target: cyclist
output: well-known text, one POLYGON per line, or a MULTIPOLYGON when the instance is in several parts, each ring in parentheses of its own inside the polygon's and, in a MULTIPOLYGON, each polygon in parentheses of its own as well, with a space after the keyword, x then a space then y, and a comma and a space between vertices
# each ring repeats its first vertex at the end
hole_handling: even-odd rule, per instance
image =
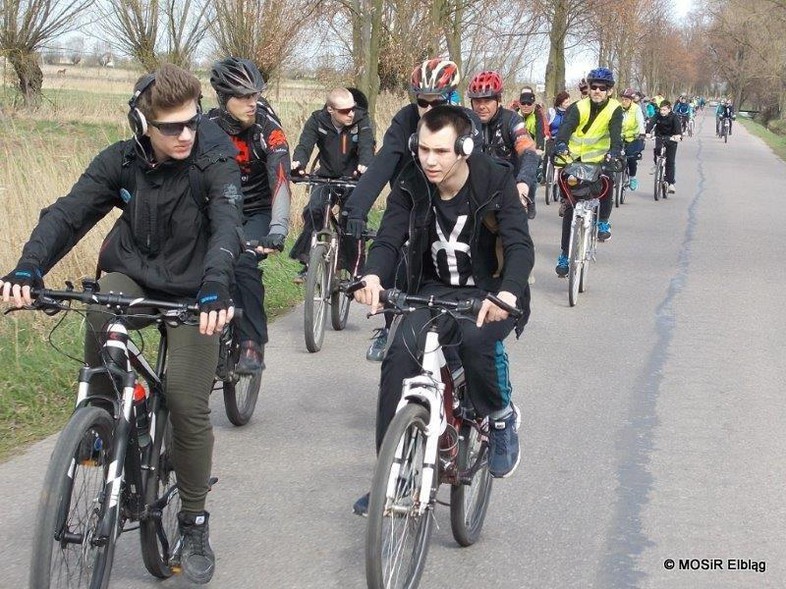
POLYGON ((513 168, 517 182, 517 191, 530 219, 535 217, 535 207, 531 205, 535 195, 537 167, 539 158, 535 150, 535 143, 529 134, 522 118, 515 112, 501 106, 503 83, 499 73, 492 71, 484 71, 473 77, 468 86, 467 95, 471 101, 471 106, 482 122, 483 151, 496 159, 509 163, 513 168))
POLYGON ((287 140, 278 117, 269 104, 261 95, 267 86, 257 66, 247 59, 228 57, 213 64, 210 81, 218 99, 218 107, 208 112, 208 118, 217 124, 226 132, 238 151, 236 159, 240 168, 243 193, 243 227, 246 238, 259 241, 260 250, 244 249, 236 264, 234 298, 245 313, 237 323, 241 342, 241 355, 237 365, 237 373, 246 374, 264 370, 264 347, 268 341, 267 318, 264 307, 265 292, 259 263, 267 254, 281 251, 288 232, 291 196, 288 180, 290 161, 287 140))
MULTIPOLYGON (((413 157, 408 147, 409 137, 416 132, 420 117, 434 107, 447 104, 450 96, 460 81, 458 66, 452 61, 436 58, 424 61, 413 70, 410 79, 410 89, 415 103, 403 107, 397 112, 383 138, 383 144, 366 173, 360 179, 353 193, 344 206, 348 232, 356 238, 362 237, 368 212, 388 181, 392 188, 398 175, 413 157)), ((381 361, 384 355, 392 317, 388 313, 385 327, 378 330, 366 354, 369 361, 381 361)), ((473 122, 474 149, 477 153, 482 151, 481 123, 475 112, 465 108, 465 112, 473 122)))
POLYGON ((726 118, 729 122, 729 135, 732 135, 732 123, 736 118, 736 116, 731 98, 726 100, 721 100, 716 108, 716 135, 720 137, 723 123, 726 118))
MULTIPOLYGON (((402 247, 408 239, 408 293, 461 299, 497 293, 502 300, 523 310, 526 315, 515 328, 519 336, 529 313, 528 277, 534 262, 533 245, 511 171, 484 154, 471 155, 471 122, 463 110, 446 105, 432 109, 422 117, 412 144, 417 150, 416 158, 403 169, 390 195, 379 231, 370 249, 364 288, 354 294, 359 302, 370 305, 372 314, 379 309, 379 293, 388 282, 402 247), (503 260, 497 260, 497 240, 503 244, 503 260)), ((489 415, 489 470, 493 477, 508 477, 519 462, 518 412, 511 402, 508 363, 503 341, 514 327, 514 320, 504 311, 485 300, 476 322, 439 320, 442 342, 455 342, 465 370, 470 398, 479 415, 489 415)), ((377 415, 376 444, 379 449, 400 397, 402 379, 416 375, 420 367, 412 353, 431 318, 427 310, 406 315, 397 329, 382 366, 377 415)), ((355 512, 363 516, 368 508, 367 494, 356 501, 355 512)))
MULTIPOLYGON (((292 166, 296 174, 303 175, 315 145, 318 150, 318 163, 315 175, 328 178, 357 177, 364 173, 373 158, 374 140, 372 128, 366 111, 359 108, 352 93, 345 88, 335 88, 328 93, 325 106, 321 109, 313 112, 305 124, 298 144, 294 150, 292 166)), ((303 266, 302 271, 295 278, 295 283, 302 283, 305 278, 313 233, 323 227, 325 202, 328 186, 317 186, 312 189, 309 201, 303 211, 303 230, 291 250, 290 257, 299 260, 303 266)), ((354 252, 348 251, 355 246, 346 240, 344 256, 352 256, 354 252)), ((348 193, 341 198, 345 201, 349 197, 348 193)))
POLYGON ((659 109, 659 114, 648 121, 646 128, 648 134, 653 133, 656 139, 656 143, 653 155, 655 164, 649 174, 654 174, 656 169, 657 161, 661 146, 665 141, 666 153, 665 180, 668 185, 668 193, 676 193, 675 180, 676 155, 677 145, 675 138, 682 139, 682 128, 680 118, 672 112, 670 102, 664 100, 659 109))
MULTIPOLYGON (((532 87, 526 86, 521 89, 519 100, 514 103, 514 110, 518 111, 525 123, 528 132, 535 142, 536 152, 541 159, 545 150, 545 142, 549 137, 545 111, 541 104, 537 103, 535 93, 532 87)), ((531 205, 529 211, 530 218, 534 218, 536 211, 535 186, 531 192, 531 205)))
MULTIPOLYGON (((18 306, 31 303, 30 288, 43 286, 43 277, 91 227, 116 207, 122 211, 99 251, 98 267, 106 273, 99 281, 101 291, 178 301, 196 301, 200 307, 199 326, 167 327, 168 344, 166 398, 173 428, 172 450, 182 511, 178 515, 180 534, 171 562, 180 564, 186 576, 196 583, 207 583, 214 574, 215 557, 209 542, 209 514, 204 510, 212 462, 213 436, 208 403, 218 360, 220 331, 233 314, 230 292, 234 263, 241 251, 241 181, 232 143, 221 129, 201 116, 199 109, 200 82, 193 74, 167 63, 153 73, 142 76, 135 85, 128 116, 135 138, 108 146, 94 159, 70 191, 43 212, 14 270, 0 280, 3 300, 18 306), (194 193, 194 186, 199 185, 203 194, 194 193)), ((98 308, 88 310, 84 362, 89 366, 100 366, 98 334, 106 318, 98 308)), ((113 390, 114 386, 106 376, 92 380, 91 388, 113 390)))
MULTIPOLYGON (((590 90, 589 97, 580 100, 568 110, 565 119, 560 127, 555 143, 555 150, 557 154, 569 152, 575 160, 587 163, 599 163, 609 159, 620 157, 623 152, 622 131, 623 112, 620 103, 609 96, 615 82, 613 73, 605 68, 596 68, 589 72, 587 79, 590 90)), ((566 214, 569 209, 565 198, 566 208, 562 224, 561 253, 557 261, 556 272, 559 277, 567 276, 569 270, 568 251, 572 218, 572 214, 566 214)), ((603 242, 611 238, 611 229, 609 221, 614 199, 606 198, 601 201, 598 225, 598 239, 603 242)), ((613 176, 609 179, 613 185, 613 176)))
POLYGON ((635 191, 638 187, 638 181, 636 177, 638 160, 644 148, 644 143, 643 139, 646 132, 644 117, 640 108, 634 104, 636 92, 633 88, 626 88, 620 98, 623 112, 622 135, 628 170, 630 190, 635 191))
POLYGON ((645 120, 648 120, 655 116, 657 112, 655 105, 650 98, 645 96, 642 100, 642 108, 645 120))
POLYGON ((578 88, 580 92, 582 98, 584 98, 588 97, 589 93, 589 86, 587 82, 586 78, 582 78, 578 84, 578 88))
POLYGON ((681 128, 681 134, 685 134, 686 132, 689 119, 692 118, 692 110, 685 96, 681 94, 677 103, 674 107, 673 112, 680 118, 681 128))

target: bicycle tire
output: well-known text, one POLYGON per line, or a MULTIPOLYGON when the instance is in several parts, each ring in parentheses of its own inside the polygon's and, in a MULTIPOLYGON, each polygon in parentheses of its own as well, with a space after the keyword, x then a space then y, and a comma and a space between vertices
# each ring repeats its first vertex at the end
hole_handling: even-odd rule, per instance
POLYGON ((615 208, 619 208, 621 199, 621 192, 622 182, 624 174, 622 172, 615 174, 614 199, 614 204, 615 208))
POLYGON ((588 287, 588 277, 591 259, 590 253, 593 246, 592 242, 596 239, 597 227, 594 223, 594 215, 593 218, 593 223, 588 234, 585 230, 583 250, 583 263, 581 267, 581 271, 579 277, 579 293, 585 293, 588 287))
POLYGON ((725 124, 724 126, 723 135, 724 143, 727 143, 728 141, 728 128, 725 124))
POLYGON ((233 332, 226 373, 222 383, 225 411, 228 419, 234 426, 242 426, 248 423, 254 412, 256 406, 261 385, 262 374, 261 370, 251 374, 238 374, 235 369, 240 358, 240 345, 233 332))
POLYGON ((546 167, 545 182, 545 204, 549 206, 553 197, 554 183, 554 167, 552 162, 549 157, 546 167))
POLYGON ((585 229, 583 223, 576 228, 577 230, 571 232, 571 250, 569 262, 569 287, 568 291, 569 305, 572 307, 576 305, 578 301, 580 278, 582 267, 585 263, 584 258, 583 246, 585 229))
POLYGON ((419 487, 424 462, 436 462, 436 457, 429 458, 425 456, 426 437, 425 432, 429 414, 425 407, 415 404, 408 404, 396 413, 388 428, 378 456, 370 494, 366 539, 365 560, 367 584, 370 589, 416 588, 424 568, 434 519, 431 512, 434 506, 429 506, 423 514, 411 513, 416 507, 410 492, 419 487), (395 504, 390 505, 386 496, 389 486, 396 491, 395 504), (401 568, 397 559, 391 562, 391 556, 406 558, 408 566, 401 568), (397 520, 403 520, 403 531, 396 527, 397 520), (402 549, 400 545, 409 543, 410 547, 402 549), (399 447, 403 450, 397 459, 399 447), (393 540, 398 542, 392 547, 393 540))
POLYGON ((36 519, 29 579, 30 587, 45 588, 52 586, 63 586, 63 575, 66 575, 65 586, 102 588, 108 585, 117 534, 117 521, 113 522, 114 537, 102 548, 89 545, 103 514, 104 502, 100 499, 105 491, 106 473, 112 458, 113 421, 109 413, 99 407, 84 407, 75 411, 60 434, 50 459, 39 501, 36 519), (71 540, 64 540, 63 531, 71 540))
POLYGON ((663 171, 659 161, 656 165, 656 170, 654 182, 654 200, 657 201, 660 199, 660 194, 662 178, 663 171))
POLYGON ((457 543, 464 547, 474 544, 480 536, 489 504, 493 480, 488 469, 488 444, 484 442, 483 438, 477 428, 465 423, 460 427, 457 466, 459 472, 466 471, 479 459, 480 465, 469 484, 460 483, 451 487, 450 502, 451 528, 453 536, 457 543))
POLYGON ((335 331, 341 331, 346 327, 347 323, 350 305, 352 301, 351 297, 346 296, 340 287, 341 283, 348 284, 351 279, 351 275, 349 271, 345 269, 341 269, 337 271, 334 281, 334 284, 331 295, 331 322, 332 326, 335 331))
POLYGON ((310 353, 318 352, 321 348, 324 338, 328 299, 328 292, 330 283, 328 274, 329 264, 327 259, 328 247, 325 243, 317 243, 311 250, 306 282, 304 306, 304 331, 306 347, 310 353))
POLYGON ((161 425, 155 437, 150 468, 147 472, 145 484, 145 505, 148 511, 140 523, 140 542, 143 561, 147 570, 154 576, 161 579, 169 578, 175 573, 169 565, 171 555, 179 534, 177 516, 181 505, 171 452, 172 446, 172 429, 167 410, 160 409, 155 422, 161 425))
POLYGON ((623 173, 622 180, 622 184, 620 190, 620 204, 625 204, 625 195, 627 191, 627 187, 630 181, 630 177, 626 167, 625 171, 623 173))

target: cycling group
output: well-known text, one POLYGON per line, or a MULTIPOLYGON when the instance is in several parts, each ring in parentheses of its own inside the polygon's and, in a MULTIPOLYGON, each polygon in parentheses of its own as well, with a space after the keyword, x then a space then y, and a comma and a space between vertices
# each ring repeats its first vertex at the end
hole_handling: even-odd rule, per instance
MULTIPOLYGON (((529 317, 529 278, 535 259, 527 221, 535 217, 535 193, 548 137, 554 154, 584 164, 603 165, 626 158, 633 189, 644 126, 636 94, 626 89, 619 103, 610 96, 615 80, 610 70, 597 67, 586 78, 586 96, 571 106, 568 94, 562 92, 548 117, 527 86, 510 109, 502 106, 503 83, 497 72, 480 72, 467 85, 471 108, 453 105, 460 76, 455 62, 432 58, 415 67, 409 83, 414 100, 395 114, 376 155, 372 128, 360 93, 341 87, 328 92, 325 106, 311 115, 290 161, 288 141, 275 111, 262 96, 266 81, 250 60, 230 57, 213 64, 210 81, 218 97, 218 107, 202 114, 200 81, 192 74, 169 63, 136 81, 127 114, 134 137, 103 149, 68 193, 44 210, 14 270, 0 279, 2 299, 19 307, 32 304, 46 274, 96 223, 116 207, 122 212, 98 252, 98 291, 195 305, 199 321, 165 327, 169 338, 166 361, 165 400, 172 426, 170 451, 182 510, 177 515, 177 541, 163 551, 166 563, 196 583, 208 583, 215 571, 215 557, 209 541, 209 514, 205 508, 212 464, 213 436, 208 404, 218 364, 220 333, 233 318, 235 304, 245 311, 236 321, 241 348, 237 371, 256 374, 264 369, 264 347, 268 340, 260 260, 282 250, 289 226, 290 178, 304 174, 314 146, 319 149, 316 177, 357 179, 355 188, 342 194, 342 230, 354 240, 364 239, 369 211, 387 183, 391 189, 383 217, 363 270, 357 269, 354 297, 376 313, 393 286, 413 296, 461 307, 466 300, 477 300, 475 321, 460 321, 429 306, 414 312, 389 312, 366 357, 382 362, 376 428, 378 452, 400 406, 402 385, 421 372, 419 351, 430 326, 437 325, 440 344, 457 352, 451 362, 462 365, 467 384, 464 402, 477 417, 483 443, 476 459, 493 478, 509 477, 519 463, 518 411, 512 401, 505 338, 514 330, 518 338, 529 317)), ((304 231, 289 255, 307 265, 312 232, 322 226, 324 192, 315 187, 303 212, 304 231)), ((88 306, 85 363, 92 367, 106 363, 102 305, 88 306)), ((659 138, 677 135, 668 103, 662 103, 660 113, 646 124, 659 138)), ((610 199, 600 202, 597 239, 610 239, 610 199)), ((557 273, 562 276, 572 220, 565 214, 557 273)), ((119 384, 106 377, 90 383, 90 393, 112 394, 119 384)), ((370 504, 368 493, 354 503, 354 512, 366 516, 370 504)))

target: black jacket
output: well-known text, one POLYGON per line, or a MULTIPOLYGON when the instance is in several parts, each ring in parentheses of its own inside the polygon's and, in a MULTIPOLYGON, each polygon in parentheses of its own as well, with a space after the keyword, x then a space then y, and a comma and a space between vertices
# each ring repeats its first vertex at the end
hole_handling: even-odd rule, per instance
MULTIPOLYGON (((534 264, 534 246, 528 231, 527 216, 521 204, 510 167, 502 166, 485 154, 474 154, 469 157, 470 208, 472 215, 471 255, 474 281, 478 288, 495 294, 504 290, 517 296, 519 307, 525 312, 519 327, 523 327, 529 316, 530 294, 528 279, 534 264), (497 242, 499 238, 503 247, 502 269, 497 256, 497 242)), ((379 276, 383 284, 394 284, 393 275, 402 246, 409 237, 407 253, 408 291, 416 293, 422 284, 424 254, 430 250, 429 229, 434 220, 431 198, 439 198, 437 188, 427 181, 418 163, 412 161, 400 174, 389 196, 379 231, 370 249, 365 272, 379 276)))
POLYGON ((323 109, 313 112, 305 124, 298 143, 291 158, 305 168, 309 161, 315 145, 318 149, 318 160, 317 175, 332 178, 351 177, 360 165, 369 166, 373 158, 374 142, 373 132, 367 112, 357 107, 352 125, 337 130, 327 109, 323 109))
POLYGON ((682 127, 679 115, 671 112, 664 117, 659 112, 647 121, 646 128, 647 133, 654 131, 655 137, 678 135, 682 136, 682 127))
MULTIPOLYGON (((372 164, 360 179, 351 196, 344 206, 344 212, 349 218, 364 219, 383 189, 386 183, 390 182, 392 187, 395 180, 407 164, 416 157, 409 151, 409 137, 416 132, 420 117, 417 105, 413 103, 403 107, 394 117, 384 136, 382 147, 373 160, 372 164)), ((473 123, 474 153, 482 152, 481 122, 474 111, 464 108, 465 112, 473 123)))
POLYGON ((509 163, 512 167, 517 181, 525 183, 530 187, 534 186, 540 158, 535 150, 535 142, 530 136, 523 120, 519 114, 509 109, 499 107, 493 118, 489 122, 482 125, 483 151, 495 159, 509 163))
MULTIPOLYGON (((154 167, 140 154, 135 139, 112 144, 96 156, 68 194, 43 211, 19 261, 35 264, 45 274, 101 219, 116 207, 122 209, 122 213, 105 239, 99 253, 99 266, 102 271, 123 273, 149 291, 150 295, 172 298, 194 299, 203 282, 212 281, 231 286, 233 279, 233 265, 240 251, 240 207, 242 200, 239 169, 234 159, 235 151, 225 132, 204 118, 198 127, 197 140, 188 160, 167 160, 154 167), (194 164, 200 172, 202 194, 195 198, 192 192, 188 168, 194 164)), ((149 140, 142 138, 143 145, 149 150, 149 140)))

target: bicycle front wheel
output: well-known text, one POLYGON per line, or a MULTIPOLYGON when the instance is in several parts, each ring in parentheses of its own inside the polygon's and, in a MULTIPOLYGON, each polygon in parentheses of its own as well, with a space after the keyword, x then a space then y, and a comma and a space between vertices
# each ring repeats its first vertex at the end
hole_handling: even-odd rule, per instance
POLYGON ((425 462, 434 462, 436 458, 425 456, 426 430, 429 414, 423 406, 411 404, 402 408, 390 423, 378 456, 370 495, 366 541, 366 573, 368 588, 373 589, 416 588, 423 571, 433 524, 432 505, 428 506, 423 513, 419 513, 419 492, 425 462))
POLYGON ((351 274, 347 269, 342 269, 338 271, 334 281, 335 283, 331 295, 331 323, 334 330, 338 331, 342 330, 346 327, 350 306, 352 299, 346 295, 341 289, 341 285, 349 284, 351 280, 351 274))
POLYGON ((234 426, 242 426, 247 424, 254 412, 258 397, 261 384, 262 374, 261 370, 251 374, 238 374, 235 369, 240 358, 240 345, 234 333, 231 339, 228 366, 222 385, 224 398, 225 411, 228 419, 234 426))
POLYGON ((549 159, 546 166, 545 181, 545 204, 549 206, 551 201, 555 196, 553 192, 555 187, 554 184, 554 167, 552 161, 549 159))
POLYGON ((660 199, 660 193, 662 186, 663 168, 659 161, 656 165, 656 170, 654 182, 654 200, 657 201, 660 199))
POLYGON ((330 285, 329 266, 327 258, 328 252, 328 246, 323 243, 317 243, 311 251, 306 283, 304 306, 304 331, 306 347, 310 353, 318 352, 321 348, 323 342, 327 312, 326 308, 330 297, 330 285))
POLYGON ((157 413, 156 426, 157 430, 151 456, 151 462, 145 485, 145 502, 147 514, 140 523, 140 536, 142 556, 146 568, 153 576, 163 579, 170 577, 174 572, 168 564, 179 534, 177 516, 181 506, 172 456, 172 427, 166 410, 162 409, 157 413))
POLYGON ((569 264, 569 303, 571 307, 575 306, 578 301, 579 288, 582 269, 585 264, 583 246, 585 229, 583 223, 576 227, 571 233, 571 246, 569 264))
POLYGON ((75 412, 61 433, 51 456, 39 502, 36 519, 29 579, 31 587, 102 588, 108 586, 117 530, 117 520, 112 524, 113 536, 99 546, 95 543, 97 529, 107 509, 104 496, 106 473, 112 458, 113 420, 105 410, 95 407, 83 407, 75 412))
POLYGON ((451 487, 450 509, 451 515, 451 527, 454 538, 461 546, 470 546, 476 542, 482 530, 489 503, 493 480, 488 469, 488 444, 482 433, 475 427, 465 423, 460 429, 460 438, 457 465, 462 480, 458 484, 451 487))

